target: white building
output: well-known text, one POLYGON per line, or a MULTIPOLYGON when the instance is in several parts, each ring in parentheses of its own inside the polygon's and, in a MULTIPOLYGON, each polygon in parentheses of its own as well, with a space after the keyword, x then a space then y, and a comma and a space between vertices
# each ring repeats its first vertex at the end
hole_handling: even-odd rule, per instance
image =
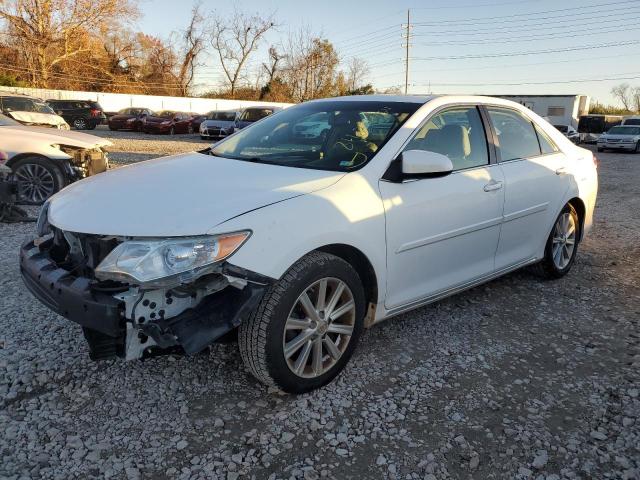
POLYGON ((546 119, 552 124, 557 125, 571 125, 577 129, 579 117, 588 114, 590 105, 590 97, 586 95, 495 95, 495 96, 517 102, 525 106, 546 119))

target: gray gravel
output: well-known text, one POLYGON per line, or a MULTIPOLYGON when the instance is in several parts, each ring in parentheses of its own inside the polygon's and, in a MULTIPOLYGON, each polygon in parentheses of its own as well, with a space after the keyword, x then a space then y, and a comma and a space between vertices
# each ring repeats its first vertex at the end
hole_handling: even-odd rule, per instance
MULTIPOLYGON (((129 478, 281 478, 524 479, 640 479, 640 324, 640 155, 599 154, 601 187, 594 231, 581 246, 577 263, 568 278, 548 283, 521 271, 367 330, 352 361, 337 381, 319 391, 297 397, 281 395, 258 384, 243 368, 236 344, 216 345, 208 353, 191 358, 163 357, 141 362, 90 362, 80 328, 48 311, 25 290, 18 275, 17 248, 32 233, 33 225, 0 225, 0 402, 0 478, 129 478)), ((192 148, 197 141, 159 141, 156 145, 120 134, 114 150, 144 153, 192 148)))

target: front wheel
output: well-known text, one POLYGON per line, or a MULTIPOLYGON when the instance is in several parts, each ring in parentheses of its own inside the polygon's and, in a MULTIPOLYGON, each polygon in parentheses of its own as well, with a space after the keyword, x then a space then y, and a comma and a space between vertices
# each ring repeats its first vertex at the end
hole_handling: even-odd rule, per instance
POLYGON ((640 140, 636 145, 635 151, 633 151, 637 154, 639 154, 640 152, 640 140))
POLYGON ((576 211, 571 204, 567 204, 560 213, 548 238, 545 249, 545 254, 541 262, 534 266, 537 273, 546 278, 553 279, 560 278, 567 274, 573 265, 577 252, 580 235, 580 227, 579 218, 576 211))
POLYGON ((239 347, 245 365, 257 379, 268 385, 273 385, 288 393, 302 393, 319 388, 333 380, 345 366, 355 349, 363 328, 365 309, 365 296, 360 277, 350 264, 335 256, 320 252, 313 252, 300 260, 278 281, 269 288, 256 311, 239 328, 239 347))
POLYGON ((47 158, 39 157, 26 157, 15 162, 12 166, 14 177, 18 183, 18 200, 20 203, 36 205, 40 204, 63 187, 65 183, 63 174, 60 170, 52 161, 47 158))

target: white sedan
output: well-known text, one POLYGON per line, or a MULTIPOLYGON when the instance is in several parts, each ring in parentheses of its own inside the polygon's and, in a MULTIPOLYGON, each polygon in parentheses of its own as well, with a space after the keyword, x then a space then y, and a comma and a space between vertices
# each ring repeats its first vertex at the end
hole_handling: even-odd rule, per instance
POLYGON ((19 185, 18 199, 21 203, 40 204, 68 184, 85 177, 106 171, 108 167, 108 160, 105 148, 113 144, 109 140, 83 133, 65 130, 22 125, 0 113, 0 164, 4 163, 13 170, 13 174, 19 185))
POLYGON ((495 98, 464 96, 421 97, 401 96, 358 96, 308 102, 272 115, 220 142, 207 151, 152 160, 78 182, 54 196, 43 208, 38 224, 39 241, 26 243, 21 249, 21 271, 27 287, 50 308, 84 327, 92 359, 120 356, 129 359, 167 352, 197 353, 215 341, 237 333, 241 355, 249 371, 261 381, 287 392, 306 392, 330 382, 347 364, 365 327, 531 264, 547 278, 560 278, 570 271, 580 242, 591 227, 597 191, 597 170, 592 153, 573 144, 550 124, 519 104, 495 98), (296 135, 296 126, 319 114, 327 116, 329 131, 312 138, 296 135), (381 120, 367 126, 362 117, 375 117, 381 120))

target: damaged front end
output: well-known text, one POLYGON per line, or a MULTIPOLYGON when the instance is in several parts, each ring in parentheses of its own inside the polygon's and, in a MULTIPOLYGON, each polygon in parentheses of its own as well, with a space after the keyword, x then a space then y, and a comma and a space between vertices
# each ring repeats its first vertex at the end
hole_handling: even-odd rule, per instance
POLYGON ((91 149, 61 144, 57 147, 70 157, 68 163, 64 167, 69 178, 73 181, 79 180, 91 176, 107 171, 109 167, 108 155, 105 149, 97 146, 91 149))
MULTIPOLYGON (((167 353, 180 352, 188 354, 197 353, 236 328, 257 306, 272 279, 231 265, 224 260, 234 251, 224 246, 224 238, 148 240, 67 232, 38 222, 39 233, 46 229, 50 234, 22 245, 20 257, 20 268, 26 286, 44 304, 59 314, 82 326, 90 349, 90 357, 95 360, 117 356, 129 360, 167 353), (180 267, 177 273, 166 275, 167 266, 158 264, 166 261, 169 265, 191 261, 188 269, 180 267), (205 252, 200 247, 209 244, 218 246, 205 252), (187 245, 195 245, 196 254, 192 254, 187 245), (199 264, 193 259, 194 255, 201 259, 199 264)), ((46 205, 43 211, 46 218, 46 205)))

